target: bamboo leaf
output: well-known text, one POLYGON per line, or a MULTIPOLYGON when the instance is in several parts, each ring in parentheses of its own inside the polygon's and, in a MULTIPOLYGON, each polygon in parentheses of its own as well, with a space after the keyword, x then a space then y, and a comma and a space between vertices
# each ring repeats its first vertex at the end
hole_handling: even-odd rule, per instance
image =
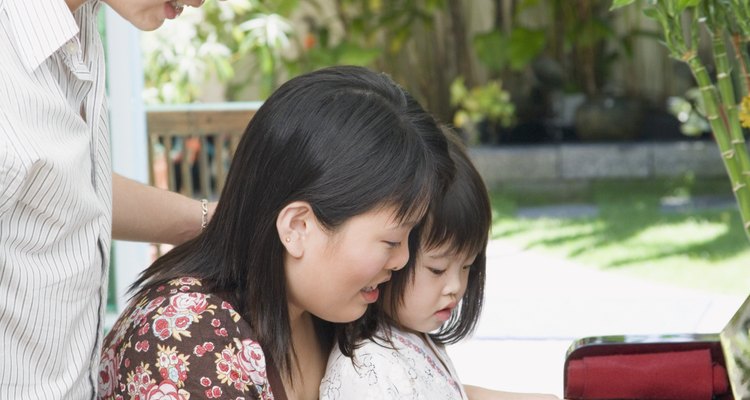
POLYGON ((646 8, 644 9, 643 10, 643 14, 648 17, 654 19, 658 19, 659 17, 659 11, 653 8, 646 8))
POLYGON ((610 8, 610 12, 611 11, 630 5, 636 1, 634 0, 613 0, 613 4, 610 8))
POLYGON ((675 12, 680 13, 687 9, 687 8, 699 6, 702 1, 703 0, 677 0, 676 3, 676 7, 675 12))

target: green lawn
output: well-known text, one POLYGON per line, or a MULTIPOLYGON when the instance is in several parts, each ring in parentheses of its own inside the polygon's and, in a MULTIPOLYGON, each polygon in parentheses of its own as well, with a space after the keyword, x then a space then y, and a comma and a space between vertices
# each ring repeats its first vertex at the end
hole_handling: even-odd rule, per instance
POLYGON ((712 209, 699 208, 686 211, 664 211, 661 204, 668 199, 685 200, 702 196, 731 195, 729 184, 724 180, 697 180, 688 177, 674 180, 632 180, 604 181, 571 190, 536 191, 504 189, 492 192, 494 221, 492 236, 513 241, 529 248, 561 256, 600 269, 678 285, 723 293, 746 294, 750 291, 750 243, 742 230, 740 217, 735 207, 712 209), (596 216, 523 218, 517 217, 519 208, 545 206, 556 204, 591 204, 599 207, 596 216))

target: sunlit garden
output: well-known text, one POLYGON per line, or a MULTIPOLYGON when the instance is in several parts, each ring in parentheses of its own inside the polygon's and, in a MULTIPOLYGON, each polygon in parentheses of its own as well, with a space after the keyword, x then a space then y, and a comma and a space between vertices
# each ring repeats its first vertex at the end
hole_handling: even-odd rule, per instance
POLYGON ((745 295, 750 284, 750 251, 737 209, 725 179, 706 180, 683 178, 655 180, 611 180, 595 183, 584 189, 570 190, 566 193, 554 192, 529 193, 508 191, 494 191, 492 195, 495 213, 493 238, 512 241, 527 248, 571 259, 598 270, 625 274, 647 280, 720 293, 745 295))
MULTIPOLYGON (((491 182, 495 220, 493 239, 515 242, 527 248, 568 258, 597 269, 716 292, 745 293, 750 282, 750 254, 744 222, 750 213, 750 194, 745 195, 750 163, 741 141, 745 133, 739 121, 748 112, 739 105, 748 88, 748 57, 736 39, 748 28, 741 2, 725 2, 727 9, 699 9, 696 1, 658 2, 638 1, 494 0, 465 2, 456 0, 389 1, 329 0, 304 1, 282 0, 265 1, 231 0, 207 2, 201 9, 187 9, 182 17, 143 37, 146 104, 218 103, 260 101, 289 77, 328 65, 355 64, 386 72, 417 96, 433 113, 456 130, 470 147, 525 149, 546 146, 610 143, 704 142, 711 146, 712 174, 697 162, 667 176, 644 178, 622 166, 618 179, 572 179, 567 189, 564 177, 545 190, 550 180, 539 179, 537 190, 515 190, 520 179, 526 188, 534 186, 534 178, 513 177, 491 182), (584 214, 544 215, 545 207, 589 207, 584 214), (718 204, 701 205, 706 198, 720 199, 718 204), (524 216, 524 210, 540 210, 537 216, 524 216), (733 72, 717 80, 713 75, 720 71, 733 72), (730 16, 733 6, 741 10, 730 16)), ((181 152, 180 144, 171 153, 181 152)))
MULTIPOLYGON (((227 170, 247 123, 271 93, 290 78, 328 66, 358 65, 388 74, 463 141, 489 190, 493 215, 484 314, 473 337, 449 349, 468 380, 498 389, 541 390, 561 394, 565 351, 574 339, 603 332, 622 338, 638 329, 659 333, 719 331, 750 287, 750 157, 745 139, 750 128, 750 6, 745 0, 229 0, 207 1, 199 8, 191 8, 156 31, 141 34, 143 85, 151 184, 193 197, 219 201, 227 170)), ((152 259, 171 249, 163 247, 153 250, 152 259)))

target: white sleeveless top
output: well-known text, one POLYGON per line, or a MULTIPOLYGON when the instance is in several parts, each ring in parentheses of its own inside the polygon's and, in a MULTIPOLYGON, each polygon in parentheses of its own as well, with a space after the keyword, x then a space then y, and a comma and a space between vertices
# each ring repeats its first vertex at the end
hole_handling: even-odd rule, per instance
POLYGON ((366 341, 355 351, 354 358, 345 357, 336 346, 329 358, 326 373, 320 387, 320 400, 340 400, 349 399, 368 400, 373 399, 445 400, 452 399, 469 400, 443 346, 437 346, 428 336, 404 332, 393 328, 391 332, 392 344, 376 339, 366 341))

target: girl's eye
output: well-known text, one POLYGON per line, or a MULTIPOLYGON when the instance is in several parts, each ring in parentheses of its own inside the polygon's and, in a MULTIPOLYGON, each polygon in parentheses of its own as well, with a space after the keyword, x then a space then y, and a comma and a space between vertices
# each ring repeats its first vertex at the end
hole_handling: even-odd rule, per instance
POLYGON ((384 241, 386 244, 390 249, 394 249, 400 247, 401 243, 402 242, 398 242, 384 241))
POLYGON ((445 273, 446 270, 441 270, 436 268, 432 268, 428 267, 428 270, 435 275, 439 276, 445 273))

